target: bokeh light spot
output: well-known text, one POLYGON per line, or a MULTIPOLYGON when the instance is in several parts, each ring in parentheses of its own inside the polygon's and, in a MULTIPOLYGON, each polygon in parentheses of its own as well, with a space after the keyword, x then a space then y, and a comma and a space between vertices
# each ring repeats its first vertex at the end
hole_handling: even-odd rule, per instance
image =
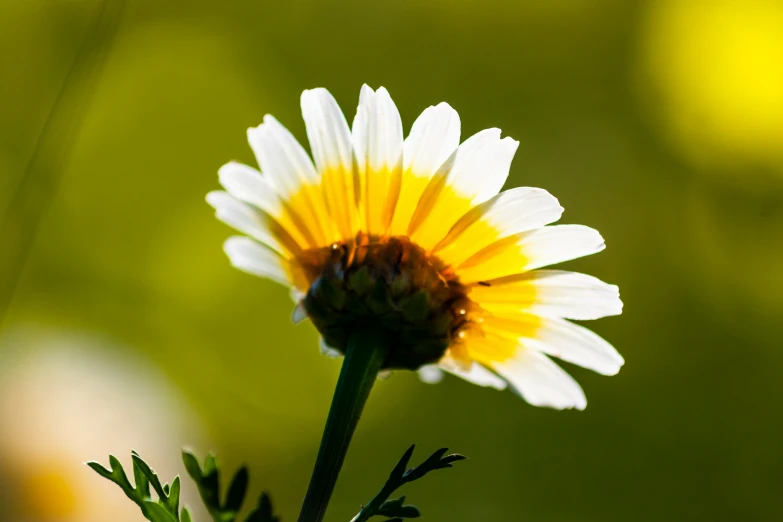
POLYGON ((22 490, 24 497, 24 509, 36 519, 45 520, 59 520, 75 514, 77 499, 69 478, 63 471, 68 465, 55 465, 48 469, 39 469, 25 478, 22 490))
POLYGON ((666 0, 650 3, 643 32, 643 89, 651 88, 660 104, 653 104, 655 115, 660 117, 670 137, 690 159, 707 166, 724 164, 778 166, 783 165, 783 2, 776 0, 736 0, 690 1, 666 0))

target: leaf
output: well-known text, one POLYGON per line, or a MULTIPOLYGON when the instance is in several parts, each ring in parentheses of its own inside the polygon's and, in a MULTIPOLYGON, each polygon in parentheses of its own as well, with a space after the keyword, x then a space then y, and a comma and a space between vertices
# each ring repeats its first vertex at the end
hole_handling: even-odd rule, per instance
MULTIPOLYGON (((171 485, 162 485, 156 474, 136 452, 131 452, 136 487, 131 485, 119 460, 110 454, 111 471, 96 462, 89 462, 88 466, 99 474, 120 486, 128 497, 138 505, 146 519, 155 522, 182 522, 178 516, 180 495, 180 477, 175 477, 171 485), (159 498, 158 502, 151 501, 150 492, 150 484, 154 488, 159 498)), ((193 522, 187 520, 183 522, 193 522)))
POLYGON ((204 475, 206 476, 214 472, 218 471, 218 467, 216 458, 212 453, 208 453, 205 458, 204 471, 204 475))
POLYGON ((141 458, 135 451, 132 454, 133 463, 149 481, 158 496, 161 500, 165 500, 167 498, 167 494, 164 489, 157 475, 141 458))
POLYGON ((178 509, 180 498, 180 491, 181 485, 179 476, 176 476, 173 481, 170 488, 169 495, 167 500, 167 504, 168 510, 176 516, 178 513, 178 509))
POLYGON ((150 485, 149 481, 142 471, 134 464, 133 468, 134 474, 134 479, 136 486, 136 490, 140 493, 146 498, 150 497, 150 485))
POLYGON ((379 508, 377 512, 380 515, 389 517, 412 518, 417 518, 421 516, 420 511, 415 506, 409 505, 404 505, 405 495, 397 499, 385 501, 379 508))
POLYGON ((411 445, 395 466, 390 475, 390 480, 399 481, 404 477, 406 469, 415 449, 415 444, 411 445))
POLYGON ((107 469, 99 463, 94 461, 90 461, 86 463, 86 464, 100 475, 105 478, 113 481, 113 477, 111 471, 107 469))
POLYGON ((114 478, 116 483, 124 489, 135 491, 130 484, 128 480, 122 465, 116 457, 110 454, 110 463, 112 471, 112 475, 114 478))
POLYGON ((443 458, 441 462, 445 462, 449 464, 448 466, 443 466, 446 467, 452 467, 450 464, 454 462, 465 460, 468 458, 460 454, 452 454, 443 458))
POLYGON ((441 448, 435 452, 416 468, 406 471, 403 477, 403 482, 408 483, 419 479, 428 473, 435 470, 448 468, 452 467, 452 463, 457 461, 467 459, 463 456, 458 454, 454 454, 443 457, 448 448, 441 448))
POLYGON ((239 512, 243 503, 247 490, 249 478, 248 468, 244 466, 237 471, 237 472, 234 476, 229 487, 223 509, 234 512, 239 512))
POLYGON ((210 510, 221 510, 220 499, 220 488, 219 473, 216 461, 213 455, 208 454, 205 460, 204 470, 201 479, 197 484, 203 501, 210 510))
POLYGON ((195 455, 187 450, 182 450, 182 457, 186 470, 197 486, 202 501, 207 508, 213 519, 220 522, 234 520, 235 516, 231 517, 226 517, 221 507, 219 491, 219 470, 214 456, 210 454, 206 456, 203 470, 195 455))
POLYGON ((149 491, 146 482, 142 481, 139 488, 135 488, 130 484, 122 466, 118 459, 111 454, 110 459, 111 471, 97 462, 88 462, 87 465, 103 477, 118 485, 122 489, 126 496, 139 506, 143 513, 145 509, 143 502, 149 499, 149 491))
MULTIPOLYGON (((188 508, 183 508, 180 513, 181 480, 177 475, 170 484, 162 483, 155 471, 147 464, 137 452, 132 451, 132 458, 136 487, 131 485, 120 462, 111 454, 109 459, 111 470, 96 462, 87 462, 88 466, 101 476, 120 486, 128 497, 138 505, 146 519, 152 522, 194 522, 188 508), (157 503, 150 496, 150 486, 158 496, 157 503)), ((228 488, 224 505, 220 501, 220 470, 214 455, 208 454, 205 459, 203 469, 193 453, 183 449, 182 456, 183 462, 188 473, 196 483, 201 496, 214 522, 235 522, 248 490, 249 474, 246 466, 241 467, 234 475, 228 488)), ((247 522, 279 522, 279 518, 274 516, 271 501, 268 494, 265 492, 259 496, 258 505, 247 518, 247 522)))
POLYGON ((201 481, 203 474, 199 463, 197 459, 193 454, 186 450, 182 450, 182 456, 184 465, 190 477, 197 483, 201 481))
POLYGON ((280 522, 280 518, 273 515, 273 510, 270 497, 267 492, 263 492, 259 498, 258 507, 250 513, 245 522, 280 522))
POLYGON ((147 501, 144 504, 146 508, 149 519, 152 522, 179 522, 175 516, 171 514, 162 506, 154 502, 147 501))
POLYGON ((397 499, 389 500, 385 501, 381 507, 387 506, 385 507, 401 506, 403 505, 406 498, 406 496, 404 495, 397 499))
POLYGON ((403 485, 421 478, 431 471, 451 467, 453 462, 466 459, 463 455, 453 454, 444 456, 448 448, 438 449, 420 465, 406 471, 415 448, 413 444, 403 455, 394 468, 380 492, 353 518, 351 522, 364 522, 377 515, 393 517, 385 522, 401 522, 406 518, 417 518, 421 516, 419 509, 412 505, 404 505, 405 496, 392 500, 388 500, 392 493, 403 485))

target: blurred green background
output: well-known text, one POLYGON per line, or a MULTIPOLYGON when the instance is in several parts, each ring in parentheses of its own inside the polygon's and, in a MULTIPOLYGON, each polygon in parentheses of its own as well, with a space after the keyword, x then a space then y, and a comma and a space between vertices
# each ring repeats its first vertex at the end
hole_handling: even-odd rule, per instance
MULTIPOLYGON (((142 520, 120 491, 81 464, 115 452, 126 463, 135 447, 167 478, 183 471, 177 451, 184 445, 215 450, 229 470, 246 461, 251 467, 251 494, 269 488, 280 515, 293 522, 308 481, 340 362, 319 356, 314 328, 291 325, 287 290, 230 268, 220 246, 231 231, 215 219, 203 196, 217 186, 216 170, 230 159, 253 163, 244 132, 271 112, 304 141, 298 98, 304 88, 327 86, 352 120, 361 83, 389 88, 407 128, 425 107, 446 100, 460 112, 463 138, 494 125, 521 142, 507 186, 543 186, 567 208, 563 221, 595 226, 607 239, 607 252, 567 265, 621 286, 625 314, 589 324, 626 357, 626 367, 614 379, 567 367, 587 391, 589 406, 583 413, 535 409, 514 396, 448 378, 438 386, 421 384, 415 374, 400 373, 376 386, 346 462, 327 520, 346 521, 372 496, 407 445, 417 442, 421 457, 444 444, 472 459, 404 490, 431 521, 534 521, 783 520, 783 378, 783 3, 777 0, 648 0, 309 2, 128 0, 99 75, 68 75, 84 39, 90 60, 98 42, 89 39, 102 4, 96 0, 7 0, 0 4, 0 199, 3 301, 11 301, 0 332, 0 520, 15 522, 142 520), (65 105, 51 113, 59 94, 65 105)), ((192 488, 185 501, 197 504, 192 488)))

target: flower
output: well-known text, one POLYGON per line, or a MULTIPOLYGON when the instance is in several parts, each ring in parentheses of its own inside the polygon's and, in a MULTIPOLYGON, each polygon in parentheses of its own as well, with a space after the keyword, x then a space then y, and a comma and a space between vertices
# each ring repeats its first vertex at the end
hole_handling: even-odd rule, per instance
POLYGON ((618 372, 624 361, 612 346, 588 329, 568 321, 593 319, 622 313, 618 288, 584 274, 539 268, 604 250, 604 240, 596 230, 580 225, 545 226, 558 220, 563 211, 556 198, 543 189, 523 187, 502 191, 518 143, 495 129, 482 130, 460 144, 460 116, 446 102, 425 109, 404 140, 400 114, 385 88, 375 91, 364 85, 351 129, 331 93, 321 88, 304 91, 300 100, 314 162, 288 130, 269 114, 259 126, 248 130, 248 138, 262 171, 231 161, 219 170, 220 184, 226 189, 206 195, 220 220, 248 235, 228 238, 224 248, 235 268, 293 287, 295 321, 309 317, 321 334, 323 352, 334 355, 344 354, 348 337, 358 328, 380 329, 392 345, 384 364, 385 369, 418 369, 424 381, 436 381, 443 370, 480 385, 502 389, 508 386, 533 405, 584 409, 585 395, 575 380, 549 358, 555 357, 609 376, 618 372))

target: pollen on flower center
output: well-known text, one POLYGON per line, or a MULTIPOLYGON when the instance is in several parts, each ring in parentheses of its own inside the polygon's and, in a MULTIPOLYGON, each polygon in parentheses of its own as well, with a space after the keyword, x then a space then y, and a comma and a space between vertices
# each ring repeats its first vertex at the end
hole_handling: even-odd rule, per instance
POLYGON ((306 311, 328 345, 344 353, 351 333, 361 328, 381 330, 391 341, 392 348, 384 364, 385 368, 413 369, 439 361, 449 346, 470 323, 471 302, 466 296, 466 289, 443 263, 403 236, 372 238, 362 234, 353 241, 304 251, 295 258, 294 268, 310 285, 304 301, 306 311))

